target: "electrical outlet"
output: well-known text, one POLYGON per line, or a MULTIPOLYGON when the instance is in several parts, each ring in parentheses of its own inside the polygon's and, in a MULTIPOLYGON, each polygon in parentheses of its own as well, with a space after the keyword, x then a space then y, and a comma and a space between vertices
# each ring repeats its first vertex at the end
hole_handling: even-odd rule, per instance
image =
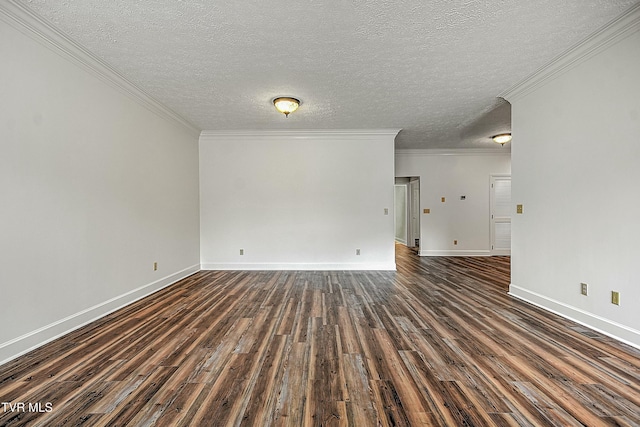
POLYGON ((587 296, 588 294, 588 287, 587 283, 580 283, 581 287, 581 294, 587 296))
POLYGON ((356 249, 356 255, 360 255, 361 254, 360 249, 356 249))
POLYGON ((611 294, 611 303, 616 305, 620 305, 620 296, 619 292, 615 291, 612 291, 611 294))
POLYGON ((516 207, 516 213, 518 214, 522 214, 523 212, 523 205, 521 204, 517 204, 516 207))
POLYGON ((458 243, 457 239, 456 241, 455 239, 453 242, 454 245, 457 245, 458 243))
POLYGON ((423 211, 424 214, 428 214, 430 213, 430 209, 428 208, 424 208, 423 211))
POLYGON ((441 202, 443 202, 444 203, 446 199, 444 198, 446 197, 441 197, 441 202))
POLYGON ((240 255, 244 255, 244 249, 240 249, 239 252, 240 255))
POLYGON ((158 270, 158 262, 154 262, 153 265, 153 270, 156 271, 158 270))
POLYGON ((389 210, 388 208, 384 208, 384 215, 388 215, 389 214, 389 210))

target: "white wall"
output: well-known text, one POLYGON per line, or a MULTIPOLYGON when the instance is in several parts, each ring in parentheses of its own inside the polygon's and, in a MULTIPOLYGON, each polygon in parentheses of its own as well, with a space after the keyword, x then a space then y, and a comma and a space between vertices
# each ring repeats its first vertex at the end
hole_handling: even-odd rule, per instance
POLYGON ((426 208, 430 210, 429 214, 421 214, 420 256, 436 256, 459 255, 475 256, 490 255, 491 249, 490 224, 490 174, 510 174, 510 154, 506 147, 502 150, 396 150, 395 171, 397 177, 420 176, 420 213, 426 208), (441 197, 445 197, 445 203, 441 202, 441 197), (464 195, 467 199, 459 200, 464 195), (458 244, 454 246, 454 239, 458 244))
POLYGON ((640 7, 636 10, 505 96, 512 103, 513 145, 512 204, 524 204, 523 214, 512 216, 512 294, 640 347, 640 214, 640 31, 640 7), (620 291, 621 305, 617 306, 610 303, 612 290, 620 291), (580 281, 589 284, 589 296, 580 295, 580 281))
POLYGON ((396 131, 348 131, 252 132, 220 133, 203 132, 200 139, 201 261, 203 269, 395 269, 393 204, 394 196, 393 148, 396 131), (356 255, 356 249, 361 249, 361 255, 356 255), (244 249, 244 255, 239 255, 240 249, 244 249))
POLYGON ((197 270, 199 266, 198 175, 198 135, 147 100, 145 107, 142 98, 124 94, 126 82, 120 87, 108 70, 93 69, 92 58, 82 56, 72 44, 24 16, 13 15, 8 3, 0 7, 0 160, 0 293, 3 299, 0 314, 0 363, 197 270), (153 262, 159 262, 159 271, 153 271, 153 262), (79 60, 91 65, 79 66, 79 60))

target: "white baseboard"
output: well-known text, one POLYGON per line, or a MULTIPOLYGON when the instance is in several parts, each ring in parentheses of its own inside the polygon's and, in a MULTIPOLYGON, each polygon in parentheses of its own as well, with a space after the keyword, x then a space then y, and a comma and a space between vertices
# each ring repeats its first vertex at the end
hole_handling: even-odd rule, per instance
POLYGON ((149 295, 174 283, 200 270, 200 265, 195 265, 145 285, 76 313, 6 342, 0 344, 0 365, 29 352, 43 345, 115 311, 149 295))
POLYGON ((509 249, 498 249, 490 251, 490 255, 493 256, 510 256, 511 254, 511 250, 509 249))
POLYGON ((419 256, 491 256, 491 250, 419 250, 419 256))
POLYGON ((545 310, 549 311, 562 317, 580 324, 636 348, 640 349, 640 331, 588 312, 547 297, 529 290, 510 284, 509 295, 513 296, 545 310))
POLYGON ((396 265, 394 261, 393 263, 204 263, 200 266, 202 270, 288 270, 311 271, 360 270, 364 271, 369 270, 373 270, 396 271, 396 265))

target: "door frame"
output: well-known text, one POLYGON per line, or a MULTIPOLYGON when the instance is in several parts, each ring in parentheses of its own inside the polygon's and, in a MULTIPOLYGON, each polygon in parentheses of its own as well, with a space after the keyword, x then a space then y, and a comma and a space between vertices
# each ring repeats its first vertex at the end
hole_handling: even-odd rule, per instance
POLYGON ((420 177, 411 177, 408 186, 408 230, 407 245, 411 247, 420 247, 421 240, 420 195, 420 177), (417 199, 414 191, 417 186, 417 199), (418 239, 418 245, 414 242, 418 239), (413 220, 415 214, 415 225, 413 220))

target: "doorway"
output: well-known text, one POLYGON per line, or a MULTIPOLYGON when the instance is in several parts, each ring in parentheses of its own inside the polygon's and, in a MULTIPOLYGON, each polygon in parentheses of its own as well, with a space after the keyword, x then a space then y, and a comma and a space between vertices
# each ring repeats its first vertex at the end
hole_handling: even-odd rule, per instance
POLYGON ((396 241, 405 245, 411 248, 419 248, 421 236, 420 221, 420 177, 397 177, 395 181, 395 219, 396 241))
POLYGON ((394 191, 395 200, 394 198, 395 224, 395 241, 406 245, 408 236, 407 229, 407 214, 408 198, 407 185, 403 184, 395 184, 394 191))

